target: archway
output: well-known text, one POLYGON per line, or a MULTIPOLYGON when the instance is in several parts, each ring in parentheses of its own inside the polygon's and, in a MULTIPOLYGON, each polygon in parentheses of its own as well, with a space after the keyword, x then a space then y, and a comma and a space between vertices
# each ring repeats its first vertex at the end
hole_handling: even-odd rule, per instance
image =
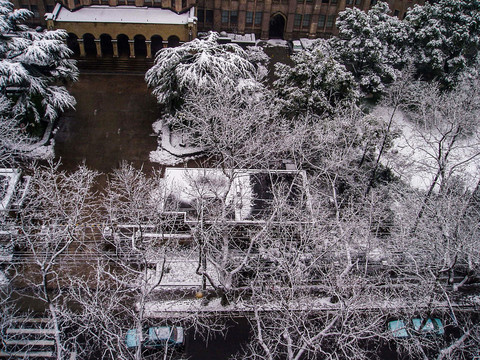
POLYGON ((143 35, 136 35, 134 38, 134 53, 136 58, 139 57, 146 57, 147 53, 146 43, 145 38, 143 35))
POLYGON ((101 52, 103 57, 112 57, 113 55, 113 49, 112 38, 110 35, 106 34, 102 34, 100 37, 101 52))
POLYGON ((285 26, 285 17, 281 14, 276 14, 270 19, 269 30, 269 38, 278 38, 283 39, 285 26))
POLYGON ((118 52, 119 57, 129 57, 130 55, 130 49, 128 36, 124 34, 121 34, 117 36, 117 40, 118 52))
POLYGON ((97 55, 97 51, 95 41, 95 39, 93 35, 89 33, 87 33, 83 35, 84 47, 86 56, 92 56, 96 57, 97 55))
POLYGON ((155 35, 151 37, 151 44, 152 58, 154 58, 157 52, 161 50, 163 47, 163 41, 162 37, 158 35, 155 35))
POLYGON ((168 38, 168 47, 176 47, 180 45, 180 40, 177 36, 173 35, 168 38))
POLYGON ((67 41, 67 45, 69 49, 73 51, 73 55, 76 56, 80 56, 80 47, 77 40, 78 40, 78 36, 76 34, 72 33, 68 33, 67 41))

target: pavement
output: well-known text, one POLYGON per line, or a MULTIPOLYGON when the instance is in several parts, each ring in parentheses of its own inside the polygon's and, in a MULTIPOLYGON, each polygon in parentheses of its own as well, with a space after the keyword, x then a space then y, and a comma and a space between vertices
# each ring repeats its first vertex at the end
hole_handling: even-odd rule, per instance
POLYGON ((58 128, 54 136, 56 160, 61 159, 64 169, 73 170, 80 164, 84 162, 90 168, 107 173, 118 167, 122 160, 132 163, 137 168, 143 167, 147 171, 160 167, 149 162, 149 152, 157 148, 157 137, 151 136, 153 132, 151 125, 158 118, 158 107, 155 99, 151 94, 145 83, 143 74, 118 73, 114 74, 88 73, 81 73, 79 81, 70 86, 70 91, 77 100, 76 110, 67 112, 59 119, 58 128))

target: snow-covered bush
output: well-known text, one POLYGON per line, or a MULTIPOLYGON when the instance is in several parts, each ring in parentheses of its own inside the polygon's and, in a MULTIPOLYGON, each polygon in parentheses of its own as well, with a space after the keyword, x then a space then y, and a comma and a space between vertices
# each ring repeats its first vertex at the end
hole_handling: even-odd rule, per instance
POLYGON ((478 58, 478 49, 480 45, 480 0, 440 0, 433 3, 427 3, 423 6, 417 6, 407 14, 406 21, 410 28, 410 38, 416 66, 421 76, 427 79, 437 78, 442 81, 444 85, 451 86, 456 83, 460 74, 468 67, 474 65, 478 58))
POLYGON ((358 98, 357 85, 352 75, 331 54, 327 46, 318 46, 313 49, 303 51, 292 57, 294 63, 293 67, 280 63, 275 64, 276 74, 278 79, 273 83, 282 113, 294 117, 300 113, 328 114, 332 112, 336 106, 343 102, 355 102, 358 98))
POLYGON ((395 68, 401 67, 409 61, 408 47, 406 47, 409 33, 407 25, 396 17, 389 16, 390 9, 386 2, 380 2, 367 13, 356 8, 348 9, 339 14, 336 24, 339 31, 338 38, 332 38, 330 42, 335 51, 338 58, 356 78, 365 92, 370 93, 381 93, 384 89, 384 84, 393 81, 395 77, 395 68))
POLYGON ((206 39, 196 39, 178 47, 162 49, 157 55, 153 66, 146 74, 146 82, 152 88, 152 92, 166 111, 174 112, 181 106, 187 93, 193 89, 208 89, 217 84, 222 84, 234 89, 240 79, 256 79, 257 71, 244 50, 236 44, 221 44, 217 43, 218 33, 211 32, 206 39))

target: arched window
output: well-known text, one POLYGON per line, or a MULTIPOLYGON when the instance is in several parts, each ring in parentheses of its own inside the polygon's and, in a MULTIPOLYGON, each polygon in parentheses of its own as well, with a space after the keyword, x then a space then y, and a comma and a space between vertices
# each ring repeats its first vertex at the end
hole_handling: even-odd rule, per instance
POLYGON ((118 53, 119 57, 129 57, 130 55, 130 49, 128 36, 124 34, 121 34, 117 36, 118 53))
POLYGON ((146 44, 146 40, 144 36, 142 35, 136 35, 134 38, 134 49, 135 57, 146 57, 147 53, 146 44))
POLYGON ((163 41, 162 37, 158 35, 155 35, 151 37, 151 44, 152 58, 154 58, 157 52, 161 50, 163 47, 163 41))
POLYGON ((68 33, 67 41, 67 45, 69 49, 73 51, 73 55, 76 56, 80 56, 80 49, 77 39, 78 41, 78 37, 76 34, 72 33, 68 33))
POLYGON ((168 38, 168 47, 176 47, 180 45, 180 41, 178 37, 174 35, 173 35, 168 38))
POLYGON ((269 30, 269 37, 272 38, 279 38, 283 39, 285 26, 285 17, 281 14, 276 14, 270 19, 269 30))
POLYGON ((113 49, 112 38, 110 35, 106 34, 102 34, 100 37, 101 51, 103 57, 112 57, 113 55, 113 49))
POLYGON ((88 33, 87 33, 83 35, 84 47, 86 56, 97 56, 97 51, 95 43, 95 38, 92 34, 88 33))

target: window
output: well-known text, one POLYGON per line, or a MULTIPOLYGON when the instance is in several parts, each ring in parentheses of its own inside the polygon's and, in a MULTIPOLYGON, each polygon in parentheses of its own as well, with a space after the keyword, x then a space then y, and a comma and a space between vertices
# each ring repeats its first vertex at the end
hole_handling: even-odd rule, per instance
POLYGON ((335 15, 330 15, 327 17, 326 24, 326 28, 329 29, 333 27, 335 20, 335 15))
POLYGON ((318 29, 323 29, 325 26, 326 15, 320 14, 319 16, 318 25, 318 29))
POLYGON ((310 23, 310 21, 311 15, 309 14, 305 14, 303 17, 302 27, 309 27, 310 23))
POLYGON ((230 11, 230 23, 233 24, 237 24, 238 22, 238 11, 230 11))
POLYGON ((295 14, 294 21, 294 27, 298 28, 299 26, 300 28, 302 18, 301 14, 295 14))
POLYGON ((255 15, 255 25, 261 25, 262 21, 262 12, 256 12, 255 15))
POLYGON ((346 0, 346 5, 352 5, 353 4, 353 0, 346 0))
POLYGON ((52 13, 54 9, 54 5, 47 5, 46 8, 46 12, 48 13, 52 13))
POLYGON ((248 24, 252 24, 253 22, 253 12, 247 11, 246 14, 246 23, 248 24))
POLYGON ((127 0, 127 4, 130 5, 135 5, 135 0, 127 0))
POLYGON ((373 6, 377 4, 377 0, 371 0, 371 6, 373 6))
POLYGON ((101 4, 104 5, 109 5, 109 0, 101 0, 101 4))
POLYGON ((394 16, 399 17, 399 15, 400 11, 396 9, 394 11, 394 16))
POLYGON ((206 10, 205 17, 205 22, 208 23, 213 23, 213 10, 206 10))
POLYGON ((171 8, 174 9, 176 8, 176 5, 175 0, 171 0, 171 8))
POLYGON ((331 0, 331 4, 337 4, 337 0, 331 0))
POLYGON ((74 0, 74 6, 79 6, 80 5, 80 1, 78 0, 74 0))
POLYGON ((322 0, 322 3, 329 3, 329 0, 322 0))
POLYGON ((221 22, 224 23, 228 23, 228 11, 224 10, 222 10, 221 17, 221 22))
POLYGON ((358 5, 362 4, 361 3, 361 0, 355 0, 355 4, 358 5))
POLYGON ((205 12, 204 9, 197 9, 197 14, 198 22, 200 23, 204 23, 205 12))
POLYGON ((182 9, 187 7, 187 0, 182 0, 182 9))

